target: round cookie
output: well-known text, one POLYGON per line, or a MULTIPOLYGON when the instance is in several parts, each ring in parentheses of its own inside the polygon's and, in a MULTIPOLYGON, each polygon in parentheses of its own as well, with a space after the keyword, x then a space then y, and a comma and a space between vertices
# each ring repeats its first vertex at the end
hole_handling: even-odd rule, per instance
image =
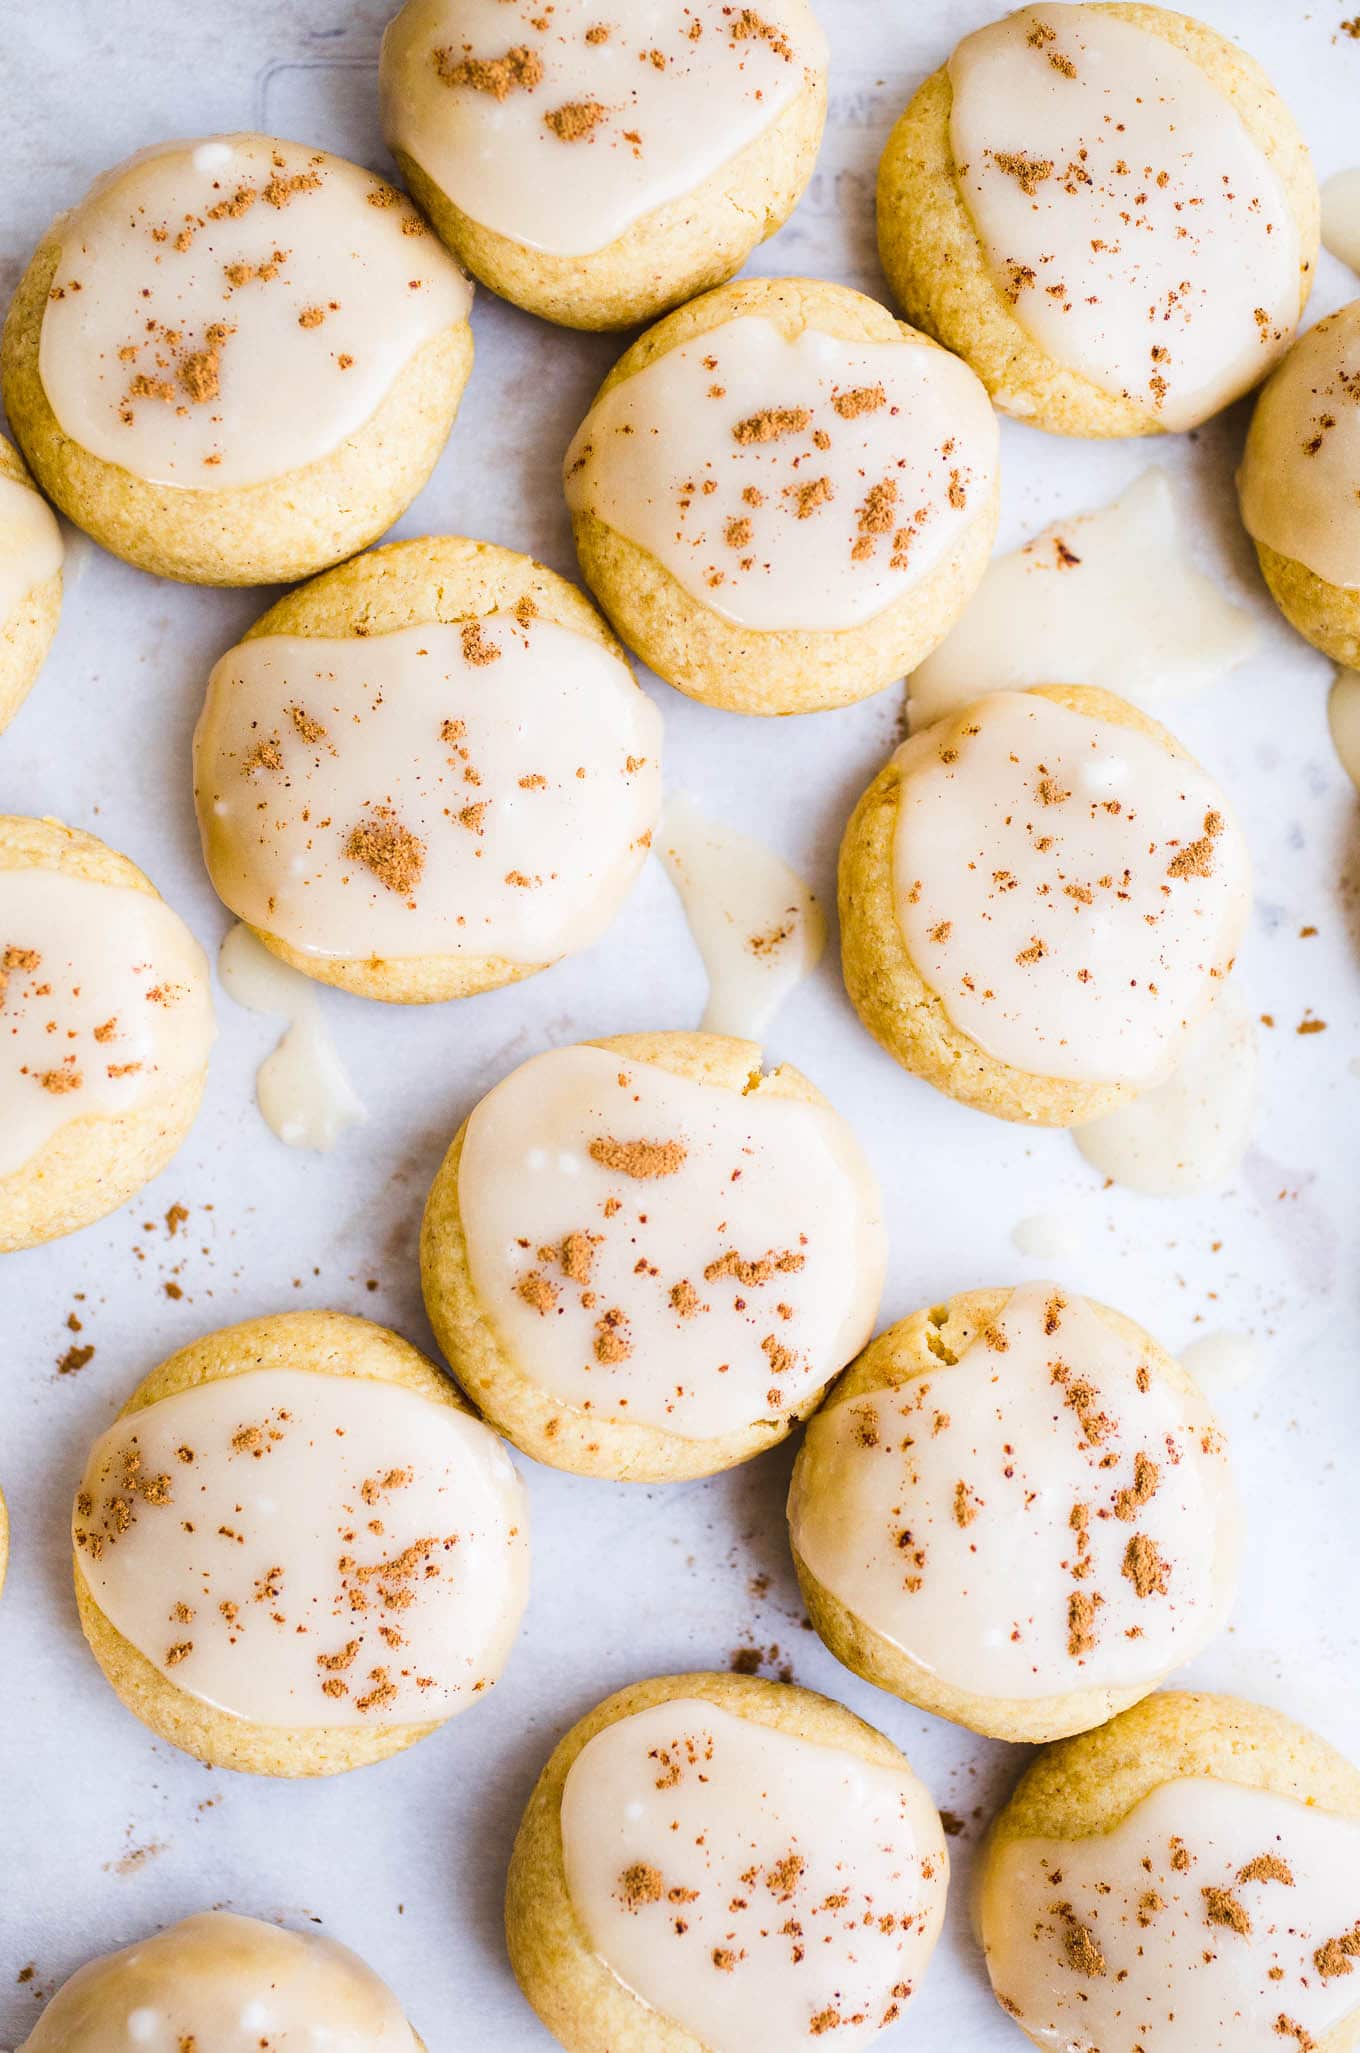
POLYGON ((443 537, 393 543, 348 562, 279 600, 214 668, 195 738, 195 793, 205 860, 217 892, 278 957, 310 976, 368 997, 411 1004, 460 997, 520 980, 595 942, 609 924, 642 866, 661 804, 661 719, 602 620, 578 590, 530 558, 484 543, 443 537))
POLYGON ((50 820, 0 816, 0 1199, 0 1252, 21 1249, 77 1230, 113 1212, 161 1171, 185 1140, 199 1107, 215 1032, 207 960, 188 930, 135 864, 89 834, 50 820))
POLYGON ((1259 66, 1230 40, 1187 16, 1144 4, 1042 5, 1028 6, 975 32, 919 89, 889 137, 877 181, 879 247, 887 278, 910 320, 970 362, 1000 408, 1051 432, 1090 437, 1137 435, 1193 428, 1256 384, 1288 345, 1311 287, 1319 237, 1319 199, 1308 151, 1289 111, 1259 66))
POLYGON ((456 1135, 428 1196, 420 1245, 426 1312, 454 1373, 482 1412, 523 1451, 559 1469, 629 1481, 671 1481, 717 1473, 780 1442, 870 1335, 882 1290, 886 1255, 878 1190, 853 1134, 817 1090, 787 1064, 763 1075, 758 1045, 721 1036, 673 1032, 622 1036, 547 1052, 516 1069, 482 1100, 456 1135))
POLYGON ((79 527, 141 569, 190 582, 229 585, 295 580, 351 554, 386 530, 422 488, 448 436, 471 365, 470 286, 404 196, 359 166, 294 143, 249 134, 158 146, 106 174, 40 243, 12 303, 0 343, 0 378, 11 425, 42 488, 79 527))
POLYGON ((565 482, 578 553, 586 579, 624 641, 677 689, 725 710, 766 715, 813 711, 857 701, 902 678, 944 638, 983 575, 994 537, 999 499, 997 422, 984 392, 968 368, 863 295, 821 280, 738 280, 671 314, 635 342, 607 377, 567 454, 565 482))
POLYGON ((432 1363, 395 1335, 359 1317, 303 1311, 248 1321, 193 1341, 145 1378, 90 1453, 73 1517, 75 1587, 82 1626, 99 1666, 124 1704, 156 1734, 210 1765, 284 1778, 337 1773, 379 1761, 426 1737, 493 1687, 509 1654, 528 1593, 526 1494, 504 1449, 432 1363))
POLYGON ((1257 400, 1238 481, 1242 518, 1254 542, 1263 577, 1283 614, 1304 637, 1339 664, 1360 667, 1360 512, 1354 482, 1360 467, 1360 433, 1355 399, 1360 395, 1360 299, 1319 322, 1294 345, 1257 400))
POLYGON ((380 70, 384 133, 412 193, 453 253, 493 291, 548 320, 583 329, 621 328, 649 319, 734 275, 755 247, 784 224, 811 178, 826 116, 828 50, 809 0, 768 0, 758 11, 717 0, 655 0, 635 22, 627 8, 602 13, 596 0, 560 0, 548 11, 520 0, 408 0, 385 32, 380 70))
POLYGON ((1024 2033, 1039 2047, 1141 2047, 1147 2053, 1349 2053, 1360 2041, 1360 1994, 1351 1965, 1360 1948, 1360 1772, 1319 1738, 1275 1712, 1231 1697, 1176 1693, 1153 1696, 1100 1729, 1050 1748, 1030 1767, 992 1829, 981 1871, 977 1920, 995 1995, 1024 2033))
POLYGON ((1007 1119, 1049 1126, 1083 1125, 1165 1078, 1231 965, 1250 909, 1249 865, 1245 842, 1221 791, 1166 730, 1114 695, 1088 686, 992 694, 924 729, 898 749, 858 803, 841 844, 839 885, 844 978, 861 1021, 899 1064, 966 1104, 1007 1119))
POLYGON ((1239 1513, 1223 1438, 1191 1377, 1130 1319, 1049 1283, 969 1292, 900 1322, 872 1342, 809 1425, 793 1475, 788 1509, 795 1566, 812 1623, 833 1653, 856 1673, 911 1703, 992 1737, 1037 1743, 1091 1728, 1149 1694, 1168 1672, 1196 1655, 1223 1624, 1236 1585, 1239 1513))
POLYGON ((848 2053, 858 2053, 901 2015, 926 1966, 943 1917, 949 1867, 940 1821, 928 1795, 892 1742, 837 1704, 805 1690, 743 1677, 700 1673, 640 1682, 607 1699, 565 1735, 540 1776, 516 1838, 507 1887, 506 1930, 512 1967, 528 2000, 568 2053, 776 2053, 828 2034, 848 2053))
POLYGON ((335 2053, 424 2053, 424 2044, 406 2020, 393 1993, 355 1953, 315 1932, 297 1932, 232 1912, 199 1913, 113 1953, 92 1960, 69 1979, 47 2005, 19 2053, 106 2053, 110 2047, 137 2044, 157 2053, 256 2053, 261 2046, 281 2049, 322 2042, 335 2053))
POLYGON ((36 679, 56 631, 61 608, 63 545, 57 521, 38 493, 23 462, 8 441, 0 435, 0 731, 12 719, 36 679))

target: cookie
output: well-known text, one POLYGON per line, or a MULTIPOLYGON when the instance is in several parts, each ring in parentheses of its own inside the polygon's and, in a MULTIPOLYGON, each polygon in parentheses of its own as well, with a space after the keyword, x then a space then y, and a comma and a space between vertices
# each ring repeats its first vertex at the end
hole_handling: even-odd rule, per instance
POLYGON ((424 2042, 413 2032, 391 1990, 352 1951, 314 1932, 298 1932, 224 1911, 197 1913, 147 1938, 87 1963, 57 1991, 19 2053, 107 2053, 112 2046, 144 2046, 152 2053, 256 2053, 257 2048, 322 2043, 340 2053, 424 2053, 424 2042))
POLYGON ((794 1472, 788 1511, 795 1563, 811 1622, 835 1655, 857 1673, 911 1703, 992 1737, 1034 1743, 1095 1726, 1149 1694, 1170 1671, 1194 1657, 1223 1625, 1236 1585, 1240 1518, 1224 1439, 1193 1380, 1132 1320, 1052 1284, 1030 1283, 1011 1290, 971 1291, 900 1322, 872 1342, 809 1425, 794 1472))
POLYGON ((515 1842, 507 1892, 506 1929, 512 1967, 530 2004, 569 2053, 782 2053, 823 2038, 848 2053, 867 2046, 901 2015, 926 1968, 943 1916, 949 1869, 940 1820, 924 1787, 890 1741, 837 1704, 803 1689, 733 1675, 687 1674, 638 1683, 603 1702, 561 1740, 538 1781, 515 1842))
POLYGON ((881 690, 915 666, 947 634, 984 572, 995 531, 998 505, 998 427, 985 393, 966 366, 896 320, 878 303, 842 286, 806 279, 753 279, 725 286, 669 316, 632 345, 604 383, 568 452, 564 478, 582 572, 622 639, 676 688, 711 705, 749 714, 792 714, 846 704, 881 690))
POLYGON ((1002 410, 1055 433, 1095 438, 1191 429, 1255 386, 1289 345, 1311 287, 1319 240, 1319 199, 1308 151, 1289 111, 1259 66, 1233 43, 1197 20, 1148 5, 1036 5, 979 28, 921 87, 889 136, 877 181, 879 246, 887 278, 910 320, 970 362, 1002 410))
POLYGON ((1170 1693, 1152 1697, 1102 1728, 1049 1749, 1031 1766, 993 1828, 982 1867, 977 1916, 993 1988, 1003 2008, 1037 2046, 1183 2053, 1348 2053, 1360 2042, 1360 1991, 1352 1967, 1360 1951, 1360 1772, 1319 1738, 1271 1710, 1232 1697, 1170 1693))
POLYGON ((188 1135, 202 1096, 215 1032, 207 961, 192 935, 135 864, 91 835, 50 820, 0 817, 0 1252, 21 1249, 77 1230, 117 1209, 163 1169, 188 1135))
POLYGON ((203 1336, 150 1373, 91 1451, 74 1507, 75 1586, 83 1630, 101 1668, 123 1703, 156 1734, 210 1765, 287 1778, 336 1773, 382 1759, 422 1739, 484 1695, 502 1672, 528 1595, 526 1494, 503 1447, 432 1364, 399 1337, 362 1319, 320 1311, 265 1317, 203 1336))
POLYGON ((901 1065, 966 1104, 1009 1120, 1065 1127, 1096 1119, 1167 1076, 1232 965, 1251 905, 1246 843, 1219 788, 1163 728, 1112 694, 1085 686, 993 694, 947 716, 900 746, 858 803, 839 856, 843 967, 847 990, 865 1026, 901 1065))
POLYGON ((437 538, 394 543, 353 560, 281 599, 214 668, 195 740, 195 793, 205 860, 218 895, 282 959, 311 976, 369 997, 412 1003, 460 997, 522 979, 600 939, 642 867, 660 806, 661 719, 602 620, 575 588, 528 558, 483 542, 437 538))
POLYGON ((762 1074, 759 1046, 717 1035, 675 1032, 631 1035, 553 1050, 522 1064, 485 1096, 455 1137, 429 1195, 420 1245, 426 1312, 456 1377, 484 1414, 522 1450, 555 1467, 623 1480, 664 1481, 714 1474, 779 1443, 806 1414, 871 1333, 884 1281, 885 1245, 878 1189, 853 1134, 818 1091, 789 1065, 762 1074))
POLYGON ((811 176, 826 116, 828 50, 809 0, 763 0, 759 10, 716 0, 654 0, 633 20, 628 8, 601 11, 597 0, 561 0, 546 10, 519 0, 407 0, 384 36, 380 69, 384 133, 412 193, 456 257, 497 293, 548 320, 583 329, 621 328, 649 319, 730 277, 791 213, 811 176))
POLYGON ((1360 434, 1355 399, 1360 390, 1360 299, 1319 322, 1294 345, 1257 400, 1238 481, 1241 512, 1272 595, 1290 623, 1315 646, 1341 665, 1360 668, 1360 510, 1354 482, 1360 467, 1360 434))
POLYGON ((35 682, 56 631, 61 607, 63 547, 59 526, 12 445, 0 435, 0 731, 9 723, 35 682))
POLYGON ((43 490, 80 528, 139 568, 190 582, 229 585, 295 580, 351 554, 390 527, 424 484, 449 433, 471 365, 470 285, 406 199, 362 167, 298 144, 250 134, 157 146, 108 173, 46 234, 21 281, 0 342, 0 377, 10 423, 43 490))

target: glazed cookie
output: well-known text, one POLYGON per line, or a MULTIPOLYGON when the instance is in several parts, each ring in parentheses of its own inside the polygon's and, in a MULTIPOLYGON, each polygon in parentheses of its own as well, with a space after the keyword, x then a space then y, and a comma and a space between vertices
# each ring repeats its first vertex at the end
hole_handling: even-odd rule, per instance
POLYGON ((420 1248, 427 1314, 454 1373, 485 1415, 522 1450, 558 1468, 623 1480, 664 1481, 714 1474, 778 1443, 806 1414, 871 1333, 884 1281, 885 1245, 877 1186, 851 1131, 814 1087, 789 1065, 764 1074, 757 1044, 694 1032, 631 1035, 546 1052, 517 1068, 481 1101, 455 1137, 429 1195, 420 1248))
POLYGON ((524 978, 598 940, 641 869, 660 807, 661 720, 600 617, 576 589, 530 559, 485 543, 439 538, 395 543, 351 561, 280 600, 214 668, 195 740, 195 792, 205 859, 217 893, 279 957, 306 974, 366 996, 409 1003, 457 998, 524 978))
POLYGON ((516 1839, 507 1891, 506 1928, 512 1967, 530 2004, 569 2053, 784 2053, 825 2040, 841 2053, 858 2053, 900 2016, 917 1987, 939 1934, 949 1877, 941 1822, 924 1787, 890 1741, 837 1704, 803 1689, 730 1675, 690 1674, 639 1683, 607 1699, 561 1740, 538 1781, 516 1839))
POLYGON ((1083 436, 1126 436, 1191 429, 1255 385, 1289 344, 1310 290, 1319 237, 1319 199, 1307 149, 1287 108, 1257 64, 1234 44, 1198 21, 1151 5, 1040 5, 1025 7, 967 37, 919 90, 890 136, 878 177, 879 242, 884 269, 909 318, 972 363, 1000 408, 1052 432, 1083 436))
POLYGON ((597 0, 561 0, 546 10, 519 0, 408 0, 385 33, 380 62, 384 132, 413 194, 454 254, 495 292, 550 320, 583 329, 619 328, 648 319, 731 276, 793 210, 811 175, 826 115, 828 51, 808 0, 763 0, 759 10, 716 0, 650 0, 645 10, 601 10, 597 0))
POLYGON ((1031 1767, 992 1829, 978 1899, 980 1931, 997 2000, 1036 2046, 1090 2053, 1348 2053, 1360 2042, 1360 1989, 1352 1965, 1360 1950, 1360 1772, 1316 1736, 1272 1711, 1228 1697, 1173 1693, 1152 1697, 1101 1729, 1050 1749, 1031 1767))
POLYGON ((1089 1122, 1165 1078, 1233 963, 1250 907, 1249 860, 1244 840, 1219 788, 1164 729, 1112 694, 1085 686, 992 694, 922 730, 897 750, 861 800, 847 828, 839 862, 843 965, 848 992, 865 1025, 900 1064, 964 1103, 1006 1119, 1061 1127, 1089 1122))
POLYGON ((150 1373, 90 1452, 72 1520, 76 1592, 84 1634, 115 1693, 153 1732, 210 1765, 287 1778, 340 1772, 382 1759, 425 1737, 486 1693, 503 1670, 527 1597, 528 1555, 526 1495, 505 1450, 428 1360, 394 1334, 357 1317, 309 1311, 259 1319, 203 1336, 150 1373))
POLYGON ((1020 1741, 1052 1740, 1096 1725, 1150 1693, 1171 1669, 1194 1657, 1222 1625, 1236 1585, 1238 1510, 1223 1438, 1194 1382, 1145 1332, 1121 1315, 1052 1285, 1029 1284, 1010 1290, 973 1291, 901 1322, 872 1343, 810 1424, 791 1482, 789 1517, 795 1564, 812 1623, 835 1655, 858 1674, 912 1703, 990 1736, 1020 1741))
POLYGON ((1348 667, 1360 667, 1360 505, 1356 490, 1360 459, 1360 299, 1318 323, 1295 344, 1258 399, 1238 480, 1242 519, 1252 537, 1264 577, 1278 605, 1294 627, 1333 660, 1348 667))
POLYGON ((327 153, 257 135, 236 135, 145 150, 98 181, 40 244, 9 311, 0 351, 5 408, 38 482, 64 512, 103 545, 143 569, 191 582, 229 585, 294 580, 351 554, 383 532, 423 486, 449 433, 472 362, 469 284, 406 199, 367 171, 327 153))
POLYGON ((17 1250, 75 1231, 117 1209, 164 1168, 189 1133, 202 1096, 215 1031, 206 958, 188 930, 133 863, 90 835, 49 820, 0 817, 0 1252, 17 1250))
POLYGON ((253 2053, 323 2045, 334 2053, 423 2053, 424 2042, 413 2032, 391 1990, 353 1952, 317 1934, 296 1932, 247 1917, 215 1911, 191 1916, 145 1940, 90 1962, 67 1981, 48 2005, 18 2053, 112 2053, 112 2049, 135 2046, 149 2053, 253 2053))
POLYGON ((795 713, 842 705, 879 691, 916 666, 949 631, 984 572, 995 531, 998 505, 998 426, 985 392, 966 366, 859 293, 823 281, 755 279, 729 285, 672 314, 633 344, 606 380, 569 449, 564 479, 584 576, 624 640, 670 683, 709 704, 749 714, 795 713))
POLYGON ((34 683, 55 634, 61 607, 63 547, 59 526, 14 448, 0 435, 0 731, 8 724, 34 683))

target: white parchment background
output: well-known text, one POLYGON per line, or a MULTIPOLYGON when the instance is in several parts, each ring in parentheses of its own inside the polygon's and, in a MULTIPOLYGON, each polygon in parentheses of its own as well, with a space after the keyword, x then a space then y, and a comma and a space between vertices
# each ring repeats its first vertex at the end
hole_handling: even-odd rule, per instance
MULTIPOLYGON (((153 1740, 111 1696, 82 1644, 71 1597, 65 1521, 85 1449, 144 1371, 190 1335, 247 1316, 306 1305, 366 1312, 431 1347, 417 1288, 416 1231, 426 1189, 453 1128, 488 1085, 533 1051, 589 1035, 695 1023, 704 979, 668 883, 654 864, 604 944, 528 985, 420 1014, 323 993, 323 1005, 373 1117, 329 1159, 286 1151, 256 1116, 251 1078, 275 1028, 221 1000, 221 1032, 204 1114, 172 1169, 111 1221, 42 1250, 0 1259, 0 1471, 15 1526, 11 1578, 0 1607, 0 2042, 21 2040, 44 1994, 88 1956, 208 1904, 322 1922, 391 1980, 434 2052, 550 2047, 508 1974, 500 1932, 503 1872, 522 1802, 559 1733, 607 1691, 645 1674, 716 1665, 753 1643, 891 1733, 967 1831, 957 1839, 949 1925, 918 2002, 882 2044, 976 2052, 1021 2043, 990 1997, 968 1930, 968 1882, 980 1821, 1015 1779, 1023 1752, 986 1744, 854 1681, 804 1628, 781 1522, 787 1451, 710 1482, 666 1490, 609 1486, 531 1468, 536 1584, 521 1643, 494 1698, 399 1760, 337 1781, 288 1786, 208 1771, 153 1740), (74 1308, 96 1353, 78 1376, 56 1375, 74 1308), (175 1201, 191 1216, 174 1241, 159 1222, 175 1201)), ((777 1021, 768 1052, 804 1066, 857 1126, 886 1189, 893 1253, 884 1322, 960 1289, 1041 1274, 1010 1241, 1022 1218, 1057 1215, 1075 1235, 1062 1280, 1126 1309, 1173 1347, 1220 1328, 1258 1336, 1267 1374, 1225 1400, 1251 1523, 1243 1588, 1232 1626, 1190 1679, 1276 1703, 1360 1756, 1355 1464, 1359 1443, 1357 1160, 1360 1107, 1360 810, 1326 737, 1327 665, 1278 623, 1255 576, 1227 491, 1245 420, 1240 407, 1196 437, 1152 444, 1070 445, 1006 425, 1004 547, 1058 514, 1105 502, 1154 458, 1171 466, 1191 508, 1196 553, 1244 595, 1264 624, 1257 660, 1167 716, 1238 801, 1254 848, 1258 903, 1242 972, 1276 1030, 1264 1032, 1264 1106, 1255 1147, 1222 1197, 1158 1202, 1102 1187, 1063 1134, 1026 1134, 956 1107, 898 1071, 857 1028, 830 957, 777 1021), (1328 1022, 1325 1034, 1295 1034, 1307 1007, 1328 1022)), ((384 0, 5 0, 0 287, 7 299, 46 223, 112 161, 167 136, 259 127, 387 167, 376 121, 376 57, 384 0)), ((56 815, 100 834, 142 864, 212 952, 227 923, 198 860, 188 746, 208 667, 273 595, 196 591, 147 578, 80 543, 53 658, 26 708, 0 742, 0 811, 56 815)), ((619 343, 553 330, 481 293, 474 314, 478 359, 462 415, 430 485, 394 532, 484 536, 575 571, 558 484, 559 457, 619 343)), ((992 0, 819 0, 833 46, 832 124, 808 198, 752 269, 833 277, 882 295, 871 213, 874 167, 891 119, 956 38, 998 11, 992 0)), ((851 804, 896 737, 899 692, 846 712, 771 724, 709 712, 654 684, 666 717, 669 783, 781 849, 832 903, 836 843, 851 804)), ((1306 10, 1274 0, 1204 0, 1199 12, 1261 56, 1303 121, 1323 175, 1359 159, 1360 45, 1338 34, 1343 0, 1306 10)), ((1324 258, 1315 314, 1356 294, 1356 280, 1324 258)))

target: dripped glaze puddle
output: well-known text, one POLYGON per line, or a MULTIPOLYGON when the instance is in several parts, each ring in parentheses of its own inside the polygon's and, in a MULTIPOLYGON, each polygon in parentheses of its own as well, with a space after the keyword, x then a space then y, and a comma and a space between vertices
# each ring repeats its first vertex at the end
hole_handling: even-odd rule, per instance
POLYGON ((1154 704, 1176 690, 1206 685, 1249 657, 1258 643, 1257 623, 1193 563, 1185 518, 1166 472, 1153 467, 1109 506, 1056 523, 1011 554, 995 558, 958 624, 909 681, 909 718, 913 732, 986 693, 1045 684, 1098 685, 1139 703, 1154 704))
POLYGON ((369 1115, 351 1083, 326 1027, 314 984, 270 953, 246 926, 238 923, 226 935, 218 956, 218 974, 223 987, 235 1002, 251 1011, 288 1020, 287 1032, 256 1073, 256 1095, 260 1113, 274 1134, 287 1145, 328 1153, 350 1127, 363 1123, 369 1115))
POLYGON ((1232 1178, 1249 1144, 1256 1110, 1257 1052, 1254 1020, 1241 993, 1230 983, 1189 1039, 1182 1061, 1167 1079, 1101 1119, 1072 1130, 1080 1154, 1100 1173, 1125 1187, 1156 1196, 1173 1196, 1221 1188, 1232 1178))
POLYGON ((1181 1350, 1179 1358, 1186 1371, 1207 1391, 1213 1392, 1241 1386, 1257 1379, 1265 1369, 1265 1358, 1259 1343, 1250 1335, 1223 1331, 1206 1335, 1181 1350))
POLYGON ((1321 191, 1321 227, 1322 241, 1327 250, 1353 270, 1360 272, 1360 166, 1336 173, 1323 184, 1321 191))
POLYGON ((709 979, 709 996, 700 1029, 759 1041, 787 995, 816 967, 826 944, 826 924, 819 903, 803 881, 773 850, 707 816, 683 794, 667 799, 653 845, 677 890, 709 979))
POLYGON ((1360 790, 1360 672, 1339 669, 1332 687, 1328 704, 1328 721, 1332 740, 1340 762, 1360 790))

